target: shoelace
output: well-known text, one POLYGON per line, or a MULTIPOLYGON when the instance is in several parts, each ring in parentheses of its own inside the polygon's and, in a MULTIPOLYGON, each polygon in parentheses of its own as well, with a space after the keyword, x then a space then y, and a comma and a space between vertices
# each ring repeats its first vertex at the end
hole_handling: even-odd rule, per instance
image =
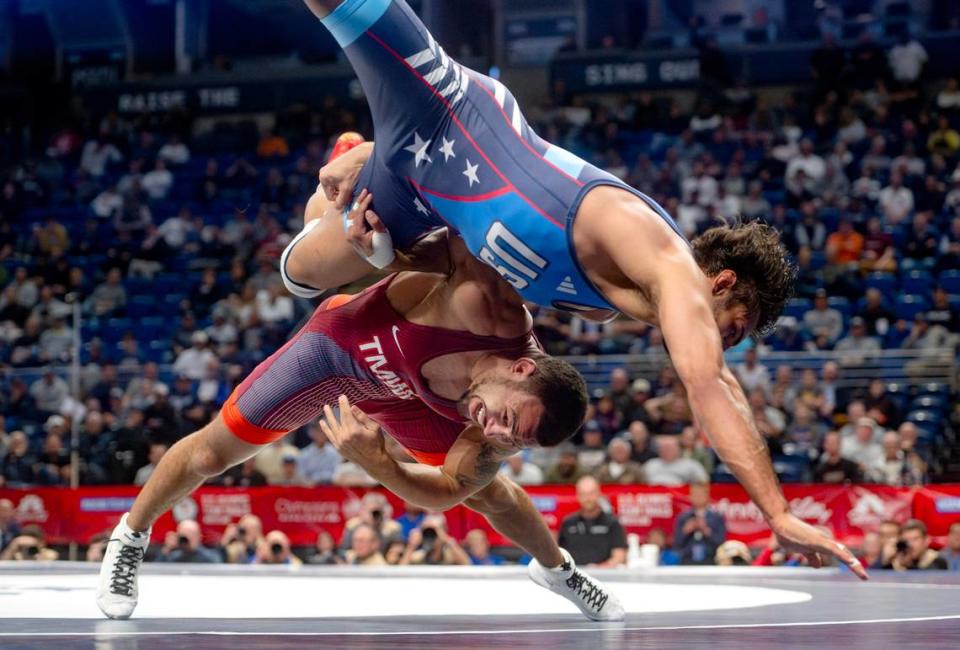
POLYGON ((578 597, 593 608, 597 613, 602 609, 609 597, 603 590, 577 569, 566 581, 566 585, 577 592, 578 597))
POLYGON ((110 592, 116 594, 131 597, 135 584, 137 568, 142 560, 144 553, 142 548, 126 545, 120 540, 109 540, 121 543, 121 547, 112 574, 110 592))

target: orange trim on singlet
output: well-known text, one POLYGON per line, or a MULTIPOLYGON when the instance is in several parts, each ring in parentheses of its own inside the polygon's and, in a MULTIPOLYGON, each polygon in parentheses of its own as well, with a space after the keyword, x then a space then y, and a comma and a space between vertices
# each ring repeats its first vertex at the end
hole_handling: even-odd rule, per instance
POLYGON ((333 296, 332 296, 321 303, 321 309, 325 311, 333 310, 353 300, 357 296, 349 294, 338 294, 333 296))
POLYGON ((250 423, 242 414, 236 404, 236 389, 223 406, 221 411, 221 415, 228 429, 239 439, 253 445, 267 445, 281 438, 289 432, 288 430, 269 430, 250 423))
POLYGON ((443 465, 447 456, 447 452, 429 452, 413 450, 408 448, 404 448, 406 452, 418 462, 425 465, 436 466, 438 467, 443 465))

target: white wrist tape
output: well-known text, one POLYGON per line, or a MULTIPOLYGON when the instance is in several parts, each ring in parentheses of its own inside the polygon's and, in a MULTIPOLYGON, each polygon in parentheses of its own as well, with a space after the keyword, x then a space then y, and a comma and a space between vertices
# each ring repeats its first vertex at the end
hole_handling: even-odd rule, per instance
MULTIPOLYGON (((395 260, 396 254, 393 245, 392 238, 388 232, 374 232, 372 238, 372 243, 374 251, 372 255, 366 255, 362 250, 355 246, 354 248, 358 255, 373 266, 379 269, 383 269, 390 265, 395 260)), ((343 215, 344 230, 346 232, 350 224, 349 215, 352 208, 344 208, 343 215)))

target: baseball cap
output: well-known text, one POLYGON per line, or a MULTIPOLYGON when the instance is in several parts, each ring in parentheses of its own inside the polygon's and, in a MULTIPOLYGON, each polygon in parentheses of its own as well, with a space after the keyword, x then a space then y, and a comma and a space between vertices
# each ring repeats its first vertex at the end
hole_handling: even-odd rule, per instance
POLYGON ((631 387, 634 392, 650 392, 651 388, 650 382, 646 379, 642 378, 636 378, 632 383, 631 387))
POLYGON ((59 426, 66 426, 66 419, 60 415, 54 414, 49 417, 46 421, 44 426, 45 430, 49 431, 52 427, 59 426))

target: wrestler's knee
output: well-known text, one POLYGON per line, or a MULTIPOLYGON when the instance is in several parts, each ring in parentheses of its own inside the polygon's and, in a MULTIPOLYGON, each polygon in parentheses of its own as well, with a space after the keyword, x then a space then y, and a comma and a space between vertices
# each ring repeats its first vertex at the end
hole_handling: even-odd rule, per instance
POLYGON ((259 448, 247 444, 235 438, 229 431, 220 416, 209 425, 187 437, 178 444, 190 444, 189 457, 192 468, 197 474, 208 477, 218 476, 254 453, 259 448))

